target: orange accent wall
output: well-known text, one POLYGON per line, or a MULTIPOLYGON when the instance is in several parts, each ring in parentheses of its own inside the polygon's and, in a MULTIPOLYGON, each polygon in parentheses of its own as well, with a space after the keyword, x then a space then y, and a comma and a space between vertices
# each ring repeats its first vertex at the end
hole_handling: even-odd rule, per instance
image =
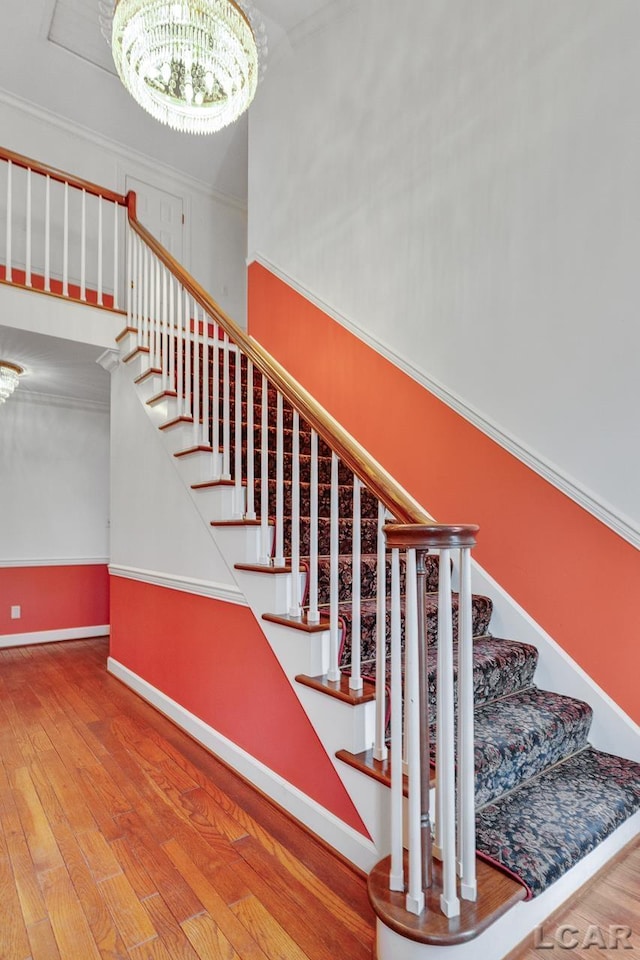
POLYGON ((637 723, 640 719, 637 685, 638 651, 638 599, 640 595, 640 552, 395 366, 259 264, 249 267, 248 306, 249 332, 307 388, 433 516, 442 522, 475 522, 481 526, 474 557, 637 723))
POLYGON ((4 635, 103 625, 109 624, 109 576, 106 564, 88 565, 67 565, 0 568, 0 636, 4 635), (10 619, 10 607, 14 605, 21 605, 21 618, 17 620, 10 619))
POLYGON ((257 622, 248 608, 147 583, 112 576, 111 583, 111 656, 182 706, 362 834, 369 836, 354 806, 257 622))

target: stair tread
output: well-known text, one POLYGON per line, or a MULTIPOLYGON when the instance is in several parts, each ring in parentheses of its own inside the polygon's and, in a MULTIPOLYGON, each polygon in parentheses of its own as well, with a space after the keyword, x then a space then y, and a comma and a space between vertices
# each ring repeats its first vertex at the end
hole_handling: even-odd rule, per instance
POLYGON ((522 784, 509 794, 477 811, 477 848, 481 854, 522 879, 532 896, 538 895, 605 839, 625 820, 640 808, 640 764, 588 747, 522 784))
POLYGON ((542 770, 585 747, 592 719, 592 709, 582 701, 530 687, 476 708, 474 715, 476 786, 476 803, 478 807, 511 790, 525 779, 537 775, 542 770))

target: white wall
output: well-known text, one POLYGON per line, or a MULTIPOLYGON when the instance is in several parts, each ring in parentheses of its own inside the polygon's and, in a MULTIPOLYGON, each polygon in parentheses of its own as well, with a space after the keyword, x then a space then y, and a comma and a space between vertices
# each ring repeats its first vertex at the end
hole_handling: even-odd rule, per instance
POLYGON ((430 379, 551 468, 640 535, 640 445, 638 438, 640 327, 637 320, 640 223, 638 107, 640 6, 636 0, 437 0, 355 1, 344 5, 344 14, 273 64, 250 116, 249 203, 249 260, 259 256, 416 370, 417 377, 430 379))
POLYGON ((18 565, 26 561, 58 561, 107 560, 109 553, 109 412, 107 407, 87 409, 74 402, 21 394, 19 390, 0 409, 0 565, 18 565))
MULTIPOLYGON (((124 193, 127 175, 182 198, 185 215, 184 265, 234 320, 244 327, 246 315, 246 208, 237 201, 214 191, 204 183, 188 177, 150 157, 125 151, 120 145, 99 137, 86 130, 0 92, 0 144, 4 147, 107 188, 124 193)), ((24 174, 16 170, 14 177, 16 192, 13 211, 14 225, 13 258, 19 264, 24 261, 24 174)), ((0 165, 0 255, 4 258, 6 190, 5 163, 0 165)), ((72 244, 79 244, 79 199, 71 197, 70 234, 72 244)), ((33 182, 33 221, 43 220, 44 187, 33 182)), ((97 246, 93 242, 87 254, 87 277, 90 284, 97 260, 97 246)), ((105 213, 105 258, 109 258, 112 248, 111 232, 112 224, 110 214, 105 213)), ((53 217, 62 215, 61 188, 53 186, 52 191, 53 217)), ((61 274, 61 252, 56 246, 52 251, 52 272, 61 274)), ((97 221, 96 202, 90 199, 87 216, 90 222, 97 221)), ((35 256, 42 245, 34 231, 35 256)), ((105 269, 105 288, 108 289, 110 270, 105 269)), ((71 257, 70 268, 78 258, 71 257)))
POLYGON ((151 422, 131 382, 129 371, 120 365, 112 375, 111 398, 111 563, 116 566, 215 584, 234 584, 233 579, 170 456, 162 443, 159 431, 151 422))

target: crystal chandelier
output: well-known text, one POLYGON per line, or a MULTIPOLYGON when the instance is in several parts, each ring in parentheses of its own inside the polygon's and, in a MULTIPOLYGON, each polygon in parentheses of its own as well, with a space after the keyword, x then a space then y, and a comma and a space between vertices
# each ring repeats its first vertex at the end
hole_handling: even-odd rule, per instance
POLYGON ((2 404, 12 395, 18 384, 20 375, 24 372, 22 367, 8 361, 0 360, 0 404, 2 404))
POLYGON ((256 90, 261 59, 266 53, 266 36, 263 23, 254 29, 255 12, 249 1, 219 0, 116 0, 112 23, 111 42, 115 66, 124 85, 138 103, 156 119, 179 131, 199 134, 212 133, 235 121, 250 105, 256 90))

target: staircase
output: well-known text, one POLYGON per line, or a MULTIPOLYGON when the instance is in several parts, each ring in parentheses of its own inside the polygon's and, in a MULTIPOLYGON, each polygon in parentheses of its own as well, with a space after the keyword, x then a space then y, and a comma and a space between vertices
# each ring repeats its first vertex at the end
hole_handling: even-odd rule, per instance
MULTIPOLYGON (((359 847, 371 853, 370 896, 378 917, 378 960, 413 960, 446 945, 449 957, 502 956, 587 878, 583 863, 592 871, 634 833, 640 820, 640 764, 595 749, 589 742, 593 708, 578 698, 539 689, 534 682, 540 654, 533 644, 491 635, 493 599, 471 591, 471 553, 477 530, 473 525, 438 525, 258 344, 241 332, 136 219, 134 194, 122 197, 8 153, 5 159, 31 174, 46 176, 112 204, 114 219, 112 303, 118 302, 118 213, 127 208, 126 328, 118 340, 124 367, 208 528, 342 777, 372 837, 359 847)), ((74 289, 65 259, 60 291, 66 297, 74 289)), ((78 288, 80 300, 88 300, 83 257, 78 288)), ((55 292, 47 260, 43 272, 43 290, 55 292)), ((28 249, 23 283, 31 285, 31 253, 28 249)), ((4 280, 20 280, 9 258, 4 280)), ((95 298, 104 305, 101 270, 95 298)))

